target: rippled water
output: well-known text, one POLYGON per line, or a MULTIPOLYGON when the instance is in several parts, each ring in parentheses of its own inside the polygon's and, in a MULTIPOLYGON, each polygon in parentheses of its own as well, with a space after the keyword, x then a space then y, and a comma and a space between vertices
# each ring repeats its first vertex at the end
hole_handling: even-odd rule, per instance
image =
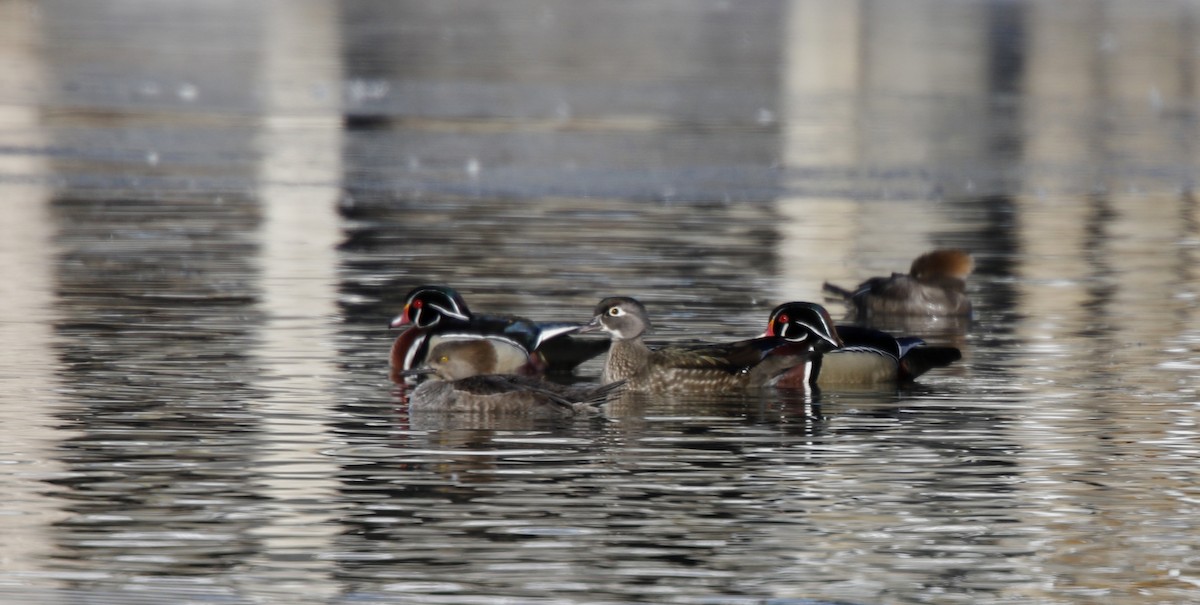
MULTIPOLYGON (((1189 603, 1200 601, 1200 396, 1196 120, 1191 3, 913 2, 643 3, 627 6, 539 2, 375 3, 189 6, 122 0, 110 3, 12 3, 2 6, 0 126, 0 270, 5 286, 0 349, 0 601, 92 603, 831 603, 1189 603), (409 416, 403 394, 387 381, 388 323, 411 286, 437 281, 458 287, 474 309, 583 322, 602 295, 633 294, 651 309, 655 341, 744 339, 761 331, 770 308, 785 300, 818 298, 823 280, 844 284, 906 268, 914 255, 936 246, 964 246, 976 255, 975 321, 891 322, 882 327, 962 348, 965 358, 910 387, 734 396, 624 397, 598 416, 562 422, 409 416)), ((601 362, 591 361, 578 374, 594 380, 601 362)))

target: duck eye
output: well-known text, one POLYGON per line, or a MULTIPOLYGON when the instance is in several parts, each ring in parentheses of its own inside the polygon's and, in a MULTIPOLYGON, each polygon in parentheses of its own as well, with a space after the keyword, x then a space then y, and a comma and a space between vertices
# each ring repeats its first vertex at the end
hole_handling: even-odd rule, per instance
POLYGON ((785 313, 778 316, 777 320, 779 323, 783 323, 785 324, 790 322, 790 320, 789 316, 785 313))
POLYGON ((445 355, 439 357, 438 362, 441 363, 446 363, 449 361, 449 357, 445 355))
POLYGON ((619 316, 623 314, 623 310, 618 307, 613 307, 609 309, 608 315, 613 316, 619 316))
POLYGON ((412 306, 416 309, 421 309, 423 306, 423 301, 419 299, 414 301, 413 300, 412 306))

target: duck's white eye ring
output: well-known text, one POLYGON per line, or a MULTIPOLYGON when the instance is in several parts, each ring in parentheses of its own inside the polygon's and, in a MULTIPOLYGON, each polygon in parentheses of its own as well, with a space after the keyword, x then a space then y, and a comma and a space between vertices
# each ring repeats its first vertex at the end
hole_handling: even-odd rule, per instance
POLYGON ((617 307, 613 307, 609 309, 608 314, 613 317, 620 316, 624 314, 624 312, 621 308, 617 307))

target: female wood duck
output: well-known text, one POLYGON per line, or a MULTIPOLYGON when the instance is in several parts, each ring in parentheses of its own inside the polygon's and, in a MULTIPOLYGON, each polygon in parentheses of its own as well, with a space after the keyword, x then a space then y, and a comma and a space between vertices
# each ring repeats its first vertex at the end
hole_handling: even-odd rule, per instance
POLYGON ((842 345, 833 329, 833 322, 824 311, 812 322, 789 329, 788 333, 722 344, 664 347, 652 351, 643 343, 642 336, 650 328, 650 321, 644 305, 629 297, 611 297, 601 301, 595 309, 594 318, 583 330, 588 331, 604 330, 613 340, 602 375, 602 382, 626 381, 628 389, 653 392, 730 391, 771 385, 773 380, 793 368, 803 372, 820 353, 838 348, 842 345))
POLYGON ((493 348, 498 362, 494 372, 532 374, 547 372, 569 372, 581 363, 605 351, 609 343, 599 340, 573 339, 569 335, 579 330, 580 325, 569 323, 537 323, 521 317, 472 314, 462 297, 453 289, 445 286, 428 285, 417 287, 408 293, 402 313, 391 321, 390 328, 405 328, 393 344, 390 355, 391 380, 398 383, 406 381, 404 371, 419 367, 427 361, 430 349, 445 340, 487 340, 493 348))
MULTIPOLYGON (((955 347, 926 346, 921 339, 913 337, 897 338, 881 331, 855 326, 837 326, 835 331, 845 346, 819 356, 814 361, 814 370, 806 375, 792 370, 777 380, 775 385, 781 387, 842 386, 910 382, 931 369, 946 366, 961 358, 961 352, 955 347)), ((814 303, 792 302, 778 306, 771 313, 764 336, 786 336, 790 333, 808 330, 814 303)))
POLYGON ((938 249, 922 255, 914 260, 908 274, 894 273, 889 277, 873 277, 861 283, 853 291, 825 282, 823 289, 846 301, 860 318, 883 315, 971 316, 972 306, 966 294, 966 278, 973 272, 974 262, 968 253, 955 249, 938 249))
POLYGON ((570 386, 542 381, 533 377, 494 373, 498 363, 493 348, 485 339, 443 342, 433 347, 426 367, 402 372, 406 375, 433 373, 437 379, 423 382, 409 395, 409 412, 465 413, 495 416, 516 416, 538 418, 560 418, 590 412, 607 400, 608 395, 621 387, 621 383, 613 383, 597 387, 570 386))

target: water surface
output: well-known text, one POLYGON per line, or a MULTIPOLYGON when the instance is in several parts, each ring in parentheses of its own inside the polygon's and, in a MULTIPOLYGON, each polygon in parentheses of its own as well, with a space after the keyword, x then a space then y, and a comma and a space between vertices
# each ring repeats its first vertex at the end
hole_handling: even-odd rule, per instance
MULTIPOLYGON (((0 476, 8 497, 0 519, 0 595, 15 602, 232 603, 1188 603, 1200 600, 1197 275, 1200 226, 1196 197, 1195 7, 1191 3, 955 2, 653 2, 627 6, 540 2, 212 4, 200 7, 126 0, 104 4, 10 2, 3 10, 0 187, 6 199, 0 253, 5 288, 0 375, 0 476), (744 339, 760 332, 772 306, 791 299, 819 300, 823 280, 844 284, 904 269, 915 255, 940 245, 971 249, 979 266, 969 285, 978 310, 974 321, 891 321, 881 327, 962 348, 963 360, 908 387, 734 396, 626 397, 598 416, 557 423, 410 416, 402 393, 387 381, 388 322, 417 283, 453 284, 474 308, 558 321, 585 321, 601 296, 635 295, 651 309, 655 341, 744 339)), ((582 381, 599 375, 597 360, 580 369, 582 381)))

